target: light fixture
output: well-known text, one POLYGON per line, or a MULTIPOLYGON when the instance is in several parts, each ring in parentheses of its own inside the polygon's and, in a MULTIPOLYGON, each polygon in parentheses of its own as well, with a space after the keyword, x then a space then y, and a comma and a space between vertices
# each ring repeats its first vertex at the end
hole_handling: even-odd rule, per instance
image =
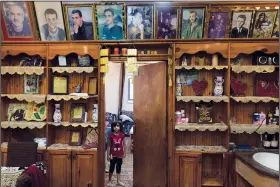
POLYGON ((267 8, 267 10, 271 8, 269 7, 265 7, 266 10, 267 8))
POLYGON ((275 9, 279 9, 279 6, 275 6, 275 9))
POLYGON ((254 7, 258 10, 261 8, 259 7, 254 7))

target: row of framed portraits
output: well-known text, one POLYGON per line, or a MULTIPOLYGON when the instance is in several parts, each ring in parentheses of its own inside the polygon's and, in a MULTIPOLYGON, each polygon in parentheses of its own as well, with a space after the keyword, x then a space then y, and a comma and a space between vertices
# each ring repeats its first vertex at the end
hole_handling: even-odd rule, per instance
POLYGON ((279 37, 279 20, 276 9, 256 11, 252 9, 233 11, 228 8, 212 8, 208 11, 206 7, 178 7, 146 5, 126 5, 122 3, 112 4, 63 4, 59 2, 2 2, 1 7, 2 17, 1 24, 4 40, 38 40, 39 38, 43 41, 72 40, 121 40, 126 39, 130 40, 145 39, 188 39, 211 38, 249 38, 247 37, 260 38, 279 37))

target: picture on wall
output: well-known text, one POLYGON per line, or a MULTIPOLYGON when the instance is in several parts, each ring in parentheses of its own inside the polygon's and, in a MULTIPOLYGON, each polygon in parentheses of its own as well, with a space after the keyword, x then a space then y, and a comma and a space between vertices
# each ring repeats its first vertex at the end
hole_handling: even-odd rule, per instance
POLYGON ((251 24, 252 19, 253 11, 233 11, 232 16, 231 34, 231 38, 248 38, 250 32, 251 24))
POLYGON ((39 92, 39 76, 37 75, 26 75, 25 73, 24 78, 24 92, 25 94, 32 93, 38 94, 39 92))
POLYGON ((65 12, 64 10, 65 17, 67 36, 70 40, 94 40, 94 6, 92 5, 78 5, 74 4, 76 5, 65 5, 65 12))
POLYGON ((120 40, 124 39, 124 25, 123 20, 124 22, 123 13, 124 5, 122 4, 118 4, 113 5, 96 5, 96 14, 98 33, 98 38, 101 40, 120 40))
POLYGON ((42 41, 53 41, 66 40, 65 29, 64 25, 62 9, 61 2, 34 2, 35 9, 37 20, 37 22, 39 26, 40 33, 40 37, 42 41))
POLYGON ((156 39, 176 39, 178 35, 178 24, 179 8, 177 7, 156 7, 156 16, 157 16, 155 20, 156 22, 156 30, 155 35, 156 33, 156 39))
POLYGON ((257 11, 255 15, 254 25, 253 30, 253 38, 266 38, 271 37, 275 20, 277 14, 277 10, 266 10, 264 11, 257 11))
POLYGON ((37 39, 36 24, 35 26, 34 14, 31 2, 2 2, 1 11, 2 14, 1 19, 1 26, 3 34, 4 40, 33 40, 37 39))
POLYGON ((134 5, 136 6, 127 6, 127 39, 153 39, 154 28, 153 24, 153 9, 154 9, 153 5, 140 5, 138 6, 134 5))
POLYGON ((210 12, 210 15, 208 29, 208 38, 226 38, 228 34, 228 24, 230 19, 230 15, 229 12, 210 12))
POLYGON ((275 22, 273 31, 272 36, 273 38, 278 37, 279 37, 279 16, 277 16, 275 22))
POLYGON ((182 11, 181 30, 181 38, 184 39, 193 39, 202 38, 203 36, 204 20, 205 8, 183 8, 182 11))

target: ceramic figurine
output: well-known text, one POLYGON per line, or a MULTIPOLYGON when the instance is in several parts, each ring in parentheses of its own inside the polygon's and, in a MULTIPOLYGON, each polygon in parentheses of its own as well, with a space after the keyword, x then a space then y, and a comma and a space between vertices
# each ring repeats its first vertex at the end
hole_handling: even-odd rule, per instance
POLYGON ((94 122, 98 122, 98 104, 93 104, 93 108, 92 117, 92 121, 94 122))
POLYGON ((181 76, 177 75, 176 80, 176 96, 182 96, 182 89, 181 84, 180 77, 181 76))
POLYGON ((264 125, 266 124, 266 114, 263 112, 262 111, 259 115, 260 117, 260 123, 264 125))
POLYGON ((83 86, 79 85, 76 85, 78 86, 74 86, 75 91, 76 93, 80 93, 81 91, 81 87, 83 86))
POLYGON ((222 96, 223 94, 223 86, 224 80, 222 76, 217 76, 215 80, 214 79, 215 84, 214 93, 215 96, 222 96))
POLYGON ((55 110, 53 115, 53 119, 55 123, 60 123, 62 119, 62 115, 60 109, 60 104, 55 104, 55 110))
POLYGON ((268 124, 272 124, 273 116, 274 115, 270 112, 269 111, 268 118, 268 124))

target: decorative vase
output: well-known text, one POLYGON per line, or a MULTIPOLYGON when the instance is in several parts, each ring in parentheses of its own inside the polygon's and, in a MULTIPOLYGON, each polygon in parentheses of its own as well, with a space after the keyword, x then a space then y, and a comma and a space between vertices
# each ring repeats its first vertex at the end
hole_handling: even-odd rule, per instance
POLYGON ((223 92, 223 86, 224 80, 222 76, 217 76, 215 80, 214 79, 215 84, 214 93, 215 96, 222 96, 223 92))
POLYGON ((98 104, 93 104, 93 108, 92 117, 92 121, 94 122, 98 122, 98 104))
POLYGON ((62 119, 62 115, 60 109, 60 104, 55 104, 55 110, 53 115, 53 119, 55 123, 60 123, 62 119))

